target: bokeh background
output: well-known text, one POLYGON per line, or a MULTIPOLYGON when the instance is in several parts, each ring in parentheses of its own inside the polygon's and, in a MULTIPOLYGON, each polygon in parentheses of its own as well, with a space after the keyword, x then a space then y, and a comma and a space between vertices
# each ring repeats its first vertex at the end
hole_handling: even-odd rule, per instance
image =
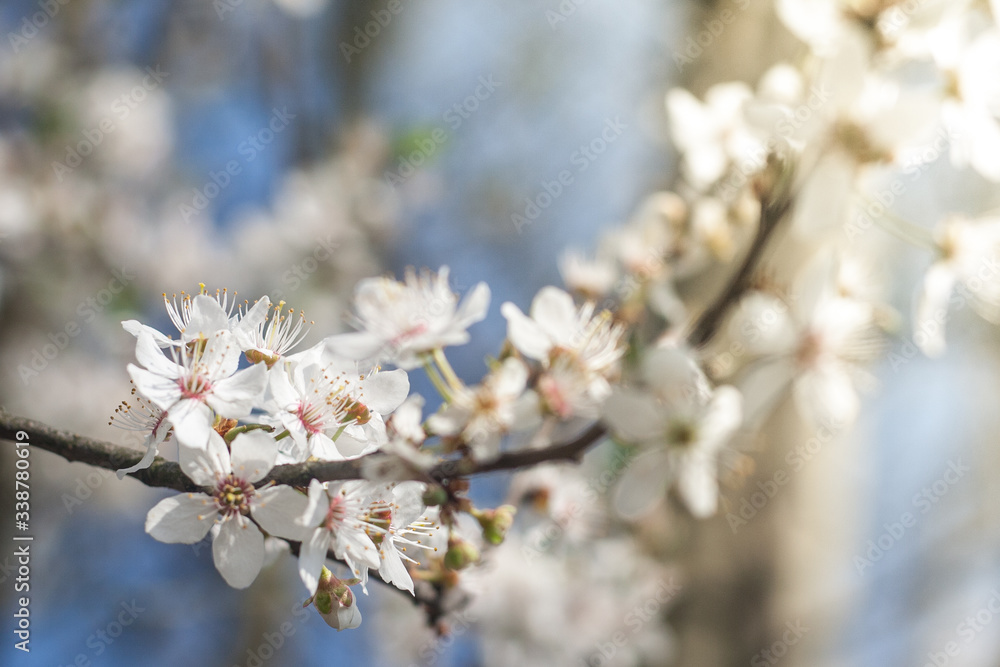
MULTIPOLYGON (((490 315, 452 357, 461 377, 474 382, 506 333, 498 304, 510 300, 525 309, 540 286, 559 283, 558 259, 569 246, 592 251, 602 233, 625 222, 649 193, 670 185, 675 174, 662 98, 672 84, 700 91, 721 78, 754 81, 775 58, 800 49, 778 24, 768 1, 749 2, 725 35, 689 66, 678 67, 674 55, 719 3, 660 0, 348 2, 316 0, 7 0, 0 7, 0 401, 7 411, 121 444, 138 444, 135 437, 107 426, 107 418, 129 391, 125 366, 133 357, 133 340, 118 323, 131 317, 164 326, 161 294, 223 286, 245 298, 283 298, 316 321, 310 341, 343 329, 351 288, 359 278, 414 266, 450 266, 456 291, 485 279, 494 291, 490 315), (511 221, 566 167, 575 178, 530 225, 519 228, 511 221), (580 166, 573 157, 611 122, 624 128, 604 153, 580 166)), ((735 536, 721 515, 689 535, 682 563, 690 571, 689 598, 670 614, 670 646, 657 664, 745 665, 794 622, 809 630, 780 662, 789 665, 923 665, 1000 583, 1000 503, 994 487, 998 384, 995 330, 962 312, 949 322, 951 348, 944 360, 883 364, 858 427, 818 449, 791 484, 735 536), (856 558, 959 458, 970 470, 883 557, 859 574, 856 558)), ((42 665, 302 665, 483 665, 483 643, 460 623, 451 641, 435 643, 407 599, 374 586, 360 630, 338 634, 298 607, 305 596, 288 559, 269 570, 247 591, 230 590, 214 570, 208 545, 161 545, 142 532, 145 513, 165 493, 40 452, 32 454, 33 632, 30 657, 14 650, 6 612, 0 663, 42 665), (136 616, 118 637, 103 640, 124 609, 136 616), (276 631, 284 632, 273 656, 260 649, 276 631)), ((809 437, 779 413, 769 424, 776 444, 757 455, 758 474, 725 492, 734 507, 809 437)), ((892 305, 908 313, 927 256, 900 250, 889 267, 892 305)), ((956 182, 954 202, 927 201, 914 191, 902 205, 926 225, 955 203, 995 201, 995 192, 956 182)), ((1000 620, 950 664, 996 666, 1000 652, 1000 620)), ((508 480, 496 475, 477 481, 475 495, 485 503, 502 501, 508 480)), ((12 572, 6 546, 0 553, 0 604, 12 609, 12 572)), ((12 511, 4 510, 3 543, 10 544, 12 511)), ((12 485, 3 483, 3 508, 12 507, 12 485)), ((414 390, 433 393, 415 372, 414 390)), ((5 447, 2 469, 14 470, 5 447)))

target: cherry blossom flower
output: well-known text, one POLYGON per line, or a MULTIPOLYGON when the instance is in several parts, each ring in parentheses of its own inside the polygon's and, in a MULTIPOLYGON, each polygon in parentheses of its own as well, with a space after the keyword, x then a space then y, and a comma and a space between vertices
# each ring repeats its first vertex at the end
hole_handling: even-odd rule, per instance
POLYGON ((617 373, 617 363, 624 351, 621 339, 625 328, 613 322, 608 313, 594 314, 594 303, 587 303, 577 309, 570 294, 554 287, 545 287, 538 293, 532 303, 530 319, 511 302, 503 304, 502 312, 508 323, 508 338, 517 350, 527 357, 541 362, 546 374, 538 382, 538 390, 546 406, 552 413, 564 418, 574 415, 586 415, 607 396, 609 389, 608 378, 617 373))
POLYGON ((302 540, 302 545, 299 560, 299 575, 309 592, 316 592, 328 550, 332 550, 337 558, 344 560, 356 576, 360 576, 361 568, 378 569, 381 561, 371 535, 385 533, 385 528, 371 521, 371 508, 369 499, 371 488, 370 482, 360 481, 326 484, 313 479, 309 487, 308 504, 303 514, 296 519, 295 526, 286 526, 275 531, 276 535, 302 540))
POLYGON ((671 128, 671 137, 683 154, 682 168, 686 179, 697 191, 704 191, 724 175, 730 164, 738 160, 746 160, 746 156, 761 152, 762 143, 747 127, 743 112, 744 105, 752 98, 752 92, 746 84, 734 82, 715 85, 708 90, 703 104, 684 88, 673 88, 667 95, 666 102, 671 128))
POLYGON ((872 383, 871 377, 864 369, 864 364, 876 357, 883 347, 880 310, 877 306, 847 291, 839 280, 846 266, 831 253, 819 253, 800 273, 789 304, 772 295, 754 293, 746 297, 731 321, 732 332, 751 331, 752 336, 744 342, 748 354, 759 357, 762 361, 742 384, 744 394, 754 401, 754 409, 747 411, 756 417, 760 407, 790 384, 800 414, 814 425, 832 424, 838 428, 853 422, 860 408, 856 385, 872 383), (755 328, 758 322, 768 322, 764 328, 755 328))
POLYGON ((283 486, 256 489, 253 484, 267 475, 274 463, 276 448, 273 438, 258 430, 238 435, 233 442, 231 455, 222 436, 212 432, 205 449, 180 447, 180 465, 187 476, 198 485, 211 489, 210 493, 187 493, 164 499, 151 509, 147 516, 145 530, 154 538, 162 542, 192 544, 201 540, 213 530, 213 559, 217 568, 229 585, 240 589, 249 586, 257 576, 264 560, 264 537, 250 517, 266 531, 277 533, 296 518, 294 513, 301 510, 304 496, 291 488, 283 486))
POLYGON ((360 282, 355 291, 356 320, 361 331, 328 337, 328 347, 339 356, 361 360, 379 356, 385 356, 402 369, 409 370, 422 364, 421 355, 446 346, 465 344, 469 339, 468 327, 485 318, 490 299, 490 291, 485 283, 478 283, 460 303, 448 283, 449 269, 445 265, 436 275, 428 271, 418 274, 411 269, 407 271, 402 282, 385 277, 367 279, 360 282))
POLYGON ((212 430, 213 411, 221 417, 239 419, 248 416, 263 391, 267 380, 265 366, 260 364, 238 371, 240 352, 233 335, 227 330, 218 331, 207 340, 188 346, 170 348, 174 360, 167 359, 149 332, 139 332, 136 348, 136 357, 143 368, 129 363, 128 371, 139 392, 167 414, 166 419, 172 426, 181 444, 190 447, 204 447, 212 430))
MULTIPOLYGON (((378 570, 380 576, 384 581, 413 594, 414 590, 413 582, 404 562, 417 563, 416 559, 407 555, 407 549, 437 550, 426 541, 440 529, 436 522, 423 515, 427 508, 421 499, 427 487, 421 482, 410 481, 380 486, 374 485, 367 519, 369 523, 379 526, 384 532, 371 532, 369 536, 378 549, 380 562, 378 570)), ((361 563, 361 581, 363 585, 367 581, 368 569, 361 563)))
POLYGON ((268 296, 264 296, 245 312, 241 311, 239 321, 231 328, 241 349, 252 363, 265 361, 269 368, 298 345, 308 332, 304 315, 300 312, 297 317, 293 310, 289 310, 287 315, 283 314, 284 301, 280 302, 272 311, 272 305, 268 296))
POLYGON ((650 353, 643 366, 644 388, 616 388, 606 403, 604 417, 614 433, 625 441, 638 444, 646 450, 629 465, 618 487, 617 506, 624 516, 638 516, 648 511, 663 494, 668 484, 673 483, 690 511, 699 518, 715 514, 718 500, 717 455, 742 422, 742 396, 730 385, 711 389, 702 373, 687 354, 676 348, 659 348, 650 353))
POLYGON ((523 400, 529 374, 527 366, 517 358, 508 358, 479 385, 473 388, 463 387, 454 393, 451 401, 439 412, 429 417, 427 425, 430 432, 445 436, 460 436, 470 447, 475 458, 484 459, 494 456, 499 452, 500 439, 513 425, 531 423, 532 406, 523 400))
POLYGON ((914 341, 927 356, 938 356, 945 351, 945 328, 952 293, 958 285, 965 295, 971 296, 972 304, 981 315, 992 322, 1000 319, 1000 218, 990 218, 974 221, 951 217, 936 229, 936 244, 939 256, 926 273, 921 292, 914 324, 914 341))
POLYGON ((410 383, 404 370, 380 371, 376 368, 367 374, 357 373, 357 363, 338 361, 326 363, 301 363, 274 367, 269 373, 270 407, 283 427, 288 430, 298 449, 298 454, 290 453, 291 460, 303 460, 309 456, 327 460, 340 460, 357 457, 374 450, 386 441, 383 416, 391 413, 406 399, 410 383))
POLYGON ((144 331, 150 334, 161 348, 175 346, 210 337, 217 331, 230 329, 238 317, 231 314, 236 301, 229 303, 229 293, 225 290, 217 291, 214 297, 205 293, 202 285, 202 293, 191 295, 182 292, 179 303, 175 294, 171 301, 164 292, 163 297, 168 315, 180 335, 179 339, 173 339, 153 328, 134 320, 122 321, 122 327, 136 337, 144 331))
POLYGON ((123 400, 108 424, 124 430, 138 432, 145 434, 143 445, 146 451, 140 461, 133 465, 116 471, 118 478, 123 479, 127 474, 148 468, 152 463, 158 452, 158 446, 172 433, 171 426, 165 419, 166 413, 137 393, 133 385, 132 393, 134 397, 132 403, 123 400))

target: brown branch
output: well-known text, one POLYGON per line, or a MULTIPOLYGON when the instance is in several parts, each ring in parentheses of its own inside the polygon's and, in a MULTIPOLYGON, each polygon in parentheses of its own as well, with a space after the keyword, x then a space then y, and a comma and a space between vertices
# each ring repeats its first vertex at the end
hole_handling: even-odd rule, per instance
POLYGON ((730 309, 749 290, 755 272, 763 257, 765 249, 779 224, 789 210, 791 203, 791 198, 787 193, 761 197, 761 216, 756 235, 741 265, 733 275, 720 295, 698 318, 687 337, 688 342, 694 347, 700 347, 709 341, 721 327, 730 309))
MULTIPOLYGON (((135 464, 143 456, 140 452, 51 427, 38 421, 12 416, 0 411, 0 439, 16 441, 18 432, 23 432, 31 446, 47 450, 69 460, 115 471, 135 464)), ((429 481, 444 481, 452 478, 521 468, 549 461, 579 460, 585 450, 602 438, 606 431, 602 425, 596 423, 574 440, 544 448, 504 453, 492 461, 477 462, 466 459, 443 461, 424 473, 414 471, 413 479, 429 481)), ((388 459, 387 454, 375 453, 350 461, 327 462, 319 461, 276 466, 260 485, 272 482, 296 486, 308 486, 310 480, 333 481, 363 478, 363 469, 367 464, 388 459)), ((158 457, 149 468, 128 475, 149 486, 169 488, 184 492, 200 490, 183 472, 178 464, 158 457)))
MULTIPOLYGON (((113 471, 134 465, 143 457, 141 452, 66 431, 56 429, 37 421, 9 415, 5 412, 0 411, 0 439, 27 442, 32 446, 52 452, 72 462, 79 462, 113 471), (26 434, 28 438, 17 439, 18 431, 26 434)), ((128 475, 149 486, 169 488, 184 492, 200 490, 183 472, 178 464, 158 457, 150 467, 128 475)))

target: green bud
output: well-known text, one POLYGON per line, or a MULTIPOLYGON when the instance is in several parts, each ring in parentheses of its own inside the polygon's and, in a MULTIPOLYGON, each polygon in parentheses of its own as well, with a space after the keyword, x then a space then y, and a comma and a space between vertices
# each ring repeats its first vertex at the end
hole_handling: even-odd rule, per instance
POLYGON ((478 561, 480 556, 478 549, 472 543, 456 538, 449 539, 448 549, 444 558, 444 563, 447 568, 453 570, 461 570, 478 561))
POLYGON ((484 539, 495 546, 502 543, 512 525, 517 509, 511 505, 504 505, 492 510, 472 510, 472 514, 478 521, 482 527, 484 539))
POLYGON ((423 494, 422 501, 426 506, 439 506, 445 504, 448 499, 448 493, 441 485, 430 485, 423 494))

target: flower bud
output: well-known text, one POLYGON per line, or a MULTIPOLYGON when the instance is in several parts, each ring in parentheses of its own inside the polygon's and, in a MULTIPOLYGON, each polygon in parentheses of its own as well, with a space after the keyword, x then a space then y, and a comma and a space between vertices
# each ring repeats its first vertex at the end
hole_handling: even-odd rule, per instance
POLYGON ((495 546, 501 544, 513 523, 516 508, 511 505, 504 505, 495 509, 489 510, 472 510, 472 514, 478 521, 482 527, 484 539, 495 546))
POLYGON ((448 494, 446 490, 439 485, 428 486, 422 497, 422 502, 427 506, 439 506, 445 504, 448 500, 448 494))
POLYGON ((337 630, 350 629, 356 628, 361 624, 362 618, 352 591, 349 586, 358 583, 359 579, 339 580, 324 565, 316 594, 303 603, 303 607, 313 604, 325 622, 331 627, 337 630))
POLYGON ((444 563, 446 567, 452 570, 461 570, 478 561, 480 556, 478 549, 471 543, 460 538, 453 537, 449 539, 447 551, 444 558, 444 563))

